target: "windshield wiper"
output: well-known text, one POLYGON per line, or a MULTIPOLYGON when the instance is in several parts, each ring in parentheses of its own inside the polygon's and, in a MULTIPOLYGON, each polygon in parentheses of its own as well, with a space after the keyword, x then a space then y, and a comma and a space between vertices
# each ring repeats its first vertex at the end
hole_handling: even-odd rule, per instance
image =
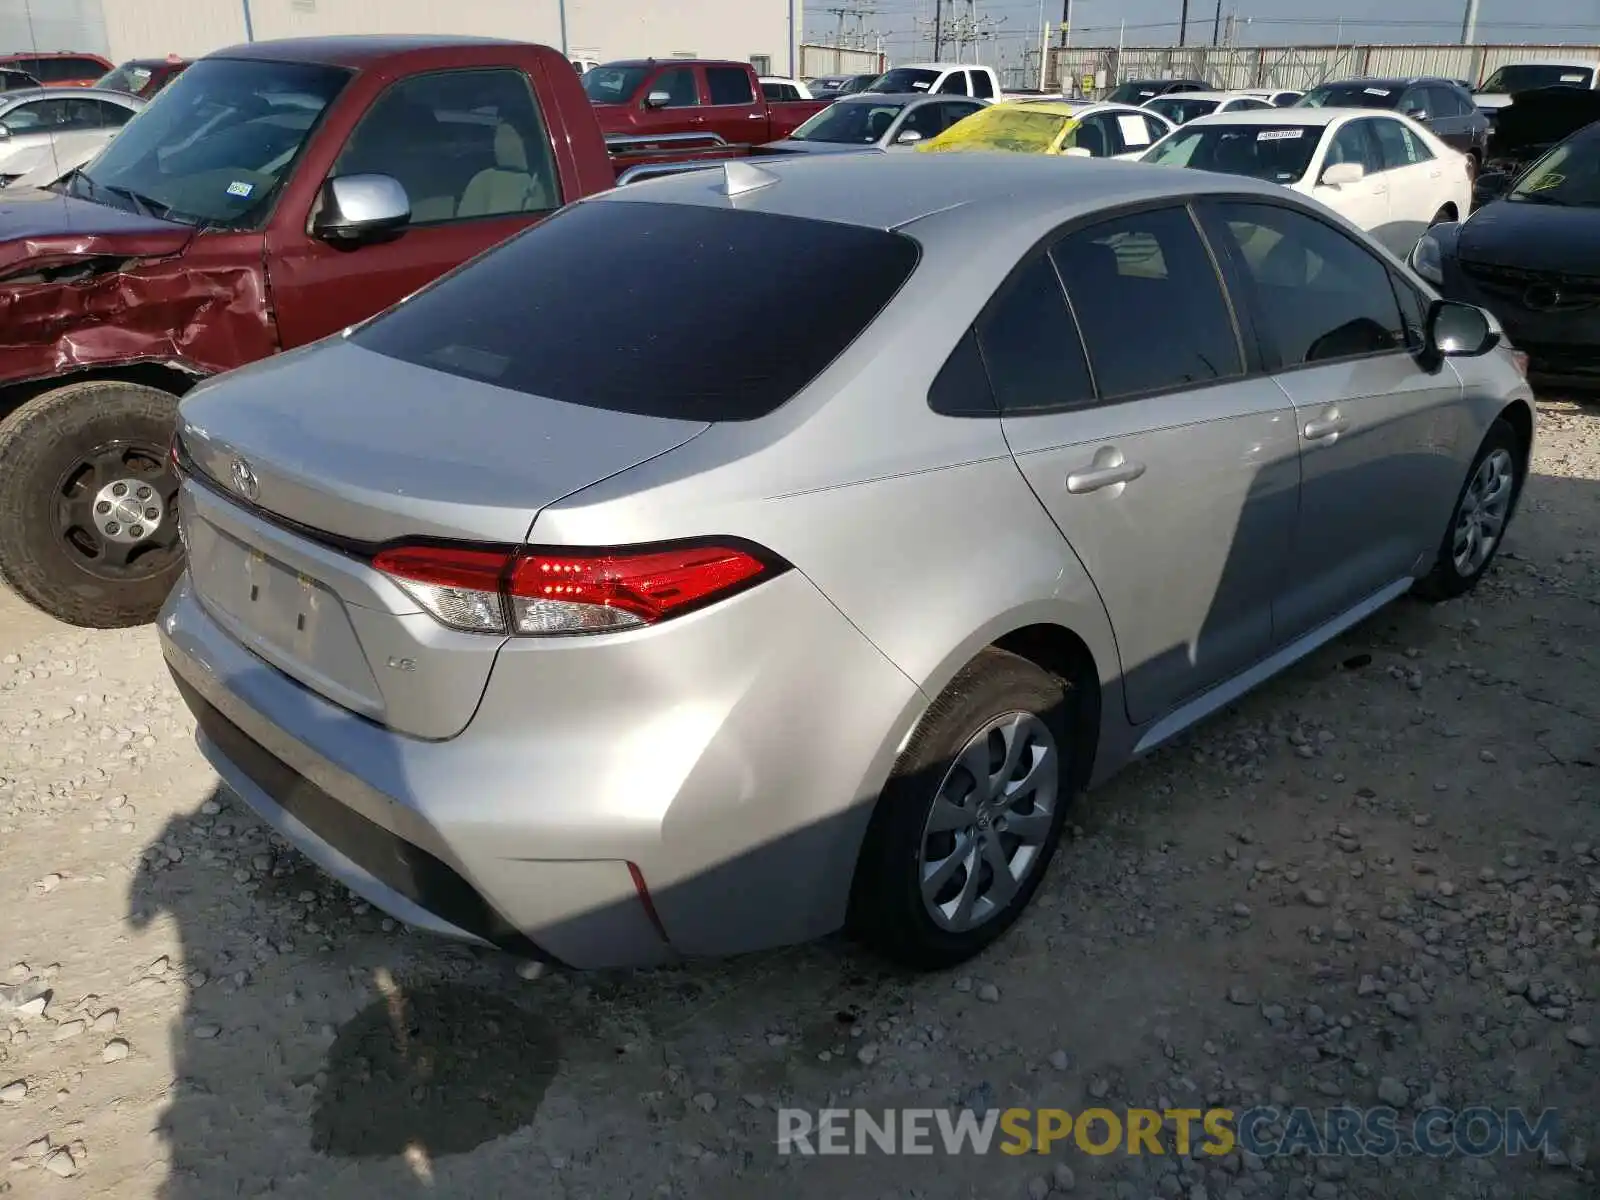
POLYGON ((1536 191, 1514 193, 1509 198, 1515 201, 1565 207, 1573 206, 1570 202, 1556 197, 1548 192, 1536 191))
POLYGON ((115 185, 96 184, 95 186, 129 201, 139 214, 159 219, 171 211, 169 206, 127 187, 115 185))

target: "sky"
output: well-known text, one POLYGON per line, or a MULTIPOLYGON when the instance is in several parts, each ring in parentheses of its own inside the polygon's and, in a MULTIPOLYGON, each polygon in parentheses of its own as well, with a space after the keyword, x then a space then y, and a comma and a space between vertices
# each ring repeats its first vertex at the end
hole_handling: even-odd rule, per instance
MULTIPOLYGON (((1334 42, 1459 42, 1466 0, 1339 0, 1340 20, 1322 16, 1330 7, 1307 0, 1222 0, 1223 21, 1234 13, 1237 44, 1330 44, 1334 42)), ((1477 42, 1572 42, 1600 44, 1600 0, 1480 0, 1477 42)), ((805 24, 808 41, 830 41, 840 18, 828 9, 849 8, 873 10, 858 27, 883 36, 891 62, 931 57, 934 0, 805 0, 805 24)), ((1126 45, 1172 45, 1177 43, 1182 0, 1073 0, 1072 45, 1117 45, 1119 23, 1126 21, 1126 45)), ((971 14, 994 35, 982 45, 978 58, 995 66, 996 50, 1013 62, 1025 48, 1039 46, 1042 16, 1057 28, 1063 14, 1061 0, 944 0, 946 21, 971 14)), ((1188 44, 1211 44, 1216 0, 1189 0, 1188 44)), ((846 30, 858 28, 854 18, 846 18, 846 30)))

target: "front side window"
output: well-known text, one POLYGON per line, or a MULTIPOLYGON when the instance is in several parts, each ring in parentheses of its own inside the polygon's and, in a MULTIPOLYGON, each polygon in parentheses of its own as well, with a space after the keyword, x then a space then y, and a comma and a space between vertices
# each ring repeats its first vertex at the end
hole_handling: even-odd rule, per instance
POLYGON ((1354 120, 1340 126, 1333 136, 1324 163, 1324 168, 1339 163, 1353 163, 1362 167, 1366 174, 1378 173, 1384 169, 1375 140, 1372 136, 1371 123, 1363 120, 1354 120))
POLYGON ((836 222, 709 206, 594 200, 575 204, 437 281, 348 335, 357 346, 419 366, 522 393, 618 412, 695 421, 747 421, 771 413, 809 383, 875 321, 918 264, 918 245, 905 235, 836 222), (795 314, 805 313, 805 336, 796 336, 795 314))
POLYGON ((970 72, 972 82, 972 95, 979 98, 992 98, 995 94, 991 79, 987 71, 974 71, 970 72))
POLYGON ((68 101, 56 99, 48 99, 21 104, 8 110, 0 121, 13 134, 33 133, 60 130, 65 127, 69 119, 68 101))
POLYGON ((1369 122, 1376 141, 1381 170, 1391 170, 1411 165, 1420 160, 1414 159, 1411 145, 1415 139, 1410 130, 1397 121, 1389 119, 1375 119, 1369 122))
POLYGON ((949 73, 937 89, 938 94, 970 95, 967 81, 967 72, 957 70, 949 73))
POLYGON ((1387 267, 1376 256, 1341 233, 1307 215, 1276 206, 1220 201, 1214 207, 1240 268, 1254 292, 1257 319, 1275 349, 1282 368, 1405 350, 1408 338, 1387 267))
POLYGON ((71 178, 71 194, 108 205, 149 212, 165 219, 230 228, 253 228, 265 218, 323 112, 350 80, 345 69, 310 64, 209 57, 191 66, 160 91, 92 163, 71 178))
POLYGON ((711 67, 706 70, 711 105, 749 105, 755 101, 748 73, 737 68, 721 67, 711 67))
POLYGON ((1026 107, 996 106, 985 108, 949 128, 933 141, 919 145, 917 150, 932 152, 975 150, 996 150, 1029 153, 1044 153, 1051 148, 1072 119, 1064 114, 1030 110, 1026 107))
POLYGON ((399 181, 410 197, 413 224, 547 211, 561 203, 548 138, 527 78, 514 68, 441 72, 404 79, 387 89, 360 121, 333 167, 333 176, 369 173, 388 175, 399 181))
POLYGON ((662 71, 649 84, 649 95, 665 94, 667 98, 663 108, 679 108, 699 105, 698 87, 694 69, 686 67, 662 71))
POLYGON ((1232 315, 1214 264, 1186 208, 1164 208, 1117 218, 1069 234, 1050 250, 1077 316, 1100 398, 1108 400, 1181 387, 1198 387, 1243 374, 1243 362, 1232 315))
POLYGON ((1009 278, 976 325, 977 339, 997 404, 1006 416, 1055 411, 1094 403, 1094 392, 1080 338, 1054 265, 1046 255, 1039 255, 1009 278))
POLYGON ((1287 185, 1304 178, 1323 133, 1323 127, 1296 125, 1216 124, 1207 126, 1180 128, 1146 156, 1146 161, 1255 178, 1287 185))

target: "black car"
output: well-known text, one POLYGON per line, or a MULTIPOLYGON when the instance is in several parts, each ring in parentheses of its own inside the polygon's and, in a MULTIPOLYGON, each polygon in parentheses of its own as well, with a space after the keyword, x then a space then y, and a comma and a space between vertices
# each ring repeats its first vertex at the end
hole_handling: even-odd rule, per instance
POLYGON ((1538 384, 1591 389, 1600 388, 1600 124, 1598 120, 1566 138, 1518 175, 1502 197, 1482 206, 1467 221, 1436 224, 1419 240, 1411 259, 1413 268, 1447 298, 1486 307, 1499 319, 1511 343, 1529 357, 1529 378, 1538 384))
POLYGON ((1137 79, 1122 82, 1104 98, 1107 102, 1120 103, 1138 106, 1155 97, 1179 92, 1214 90, 1208 82, 1191 79, 1137 79))
POLYGON ((1309 90, 1299 101, 1298 106, 1338 108, 1382 108, 1399 112, 1418 121, 1454 149, 1470 155, 1475 175, 1486 159, 1490 122, 1477 108, 1470 92, 1458 82, 1443 77, 1414 77, 1362 78, 1323 83, 1309 90))
POLYGON ((808 85, 814 99, 835 99, 842 96, 855 94, 863 91, 880 76, 874 74, 820 76, 811 80, 808 85))
POLYGON ((1490 136, 1483 170, 1475 182, 1474 204, 1486 203, 1503 195, 1520 172, 1574 132, 1600 119, 1600 92, 1563 85, 1556 85, 1522 92, 1513 96, 1511 103, 1500 110, 1490 136))

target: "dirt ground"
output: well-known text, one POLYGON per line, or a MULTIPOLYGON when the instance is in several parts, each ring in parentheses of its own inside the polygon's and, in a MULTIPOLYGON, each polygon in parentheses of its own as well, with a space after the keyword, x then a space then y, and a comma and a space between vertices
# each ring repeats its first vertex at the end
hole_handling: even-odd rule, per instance
POLYGON ((1404 601, 1087 800, 1035 906, 1003 944, 961 974, 911 978, 888 971, 841 942, 652 973, 520 976, 514 962, 401 930, 324 878, 215 787, 150 631, 68 631, 0 602, 0 1194, 182 1200, 264 1195, 357 1198, 901 1197, 1348 1198, 1593 1197, 1600 1121, 1600 758, 1595 721, 1600 712, 1600 409, 1545 403, 1535 473, 1500 565, 1473 597, 1436 608, 1404 601), (806 1158, 777 1154, 775 1107, 869 1106, 1371 1106, 1381 1101, 1412 1111, 1434 1105, 1562 1110, 1560 1141, 1544 1156, 1377 1159, 1054 1155, 806 1158))

